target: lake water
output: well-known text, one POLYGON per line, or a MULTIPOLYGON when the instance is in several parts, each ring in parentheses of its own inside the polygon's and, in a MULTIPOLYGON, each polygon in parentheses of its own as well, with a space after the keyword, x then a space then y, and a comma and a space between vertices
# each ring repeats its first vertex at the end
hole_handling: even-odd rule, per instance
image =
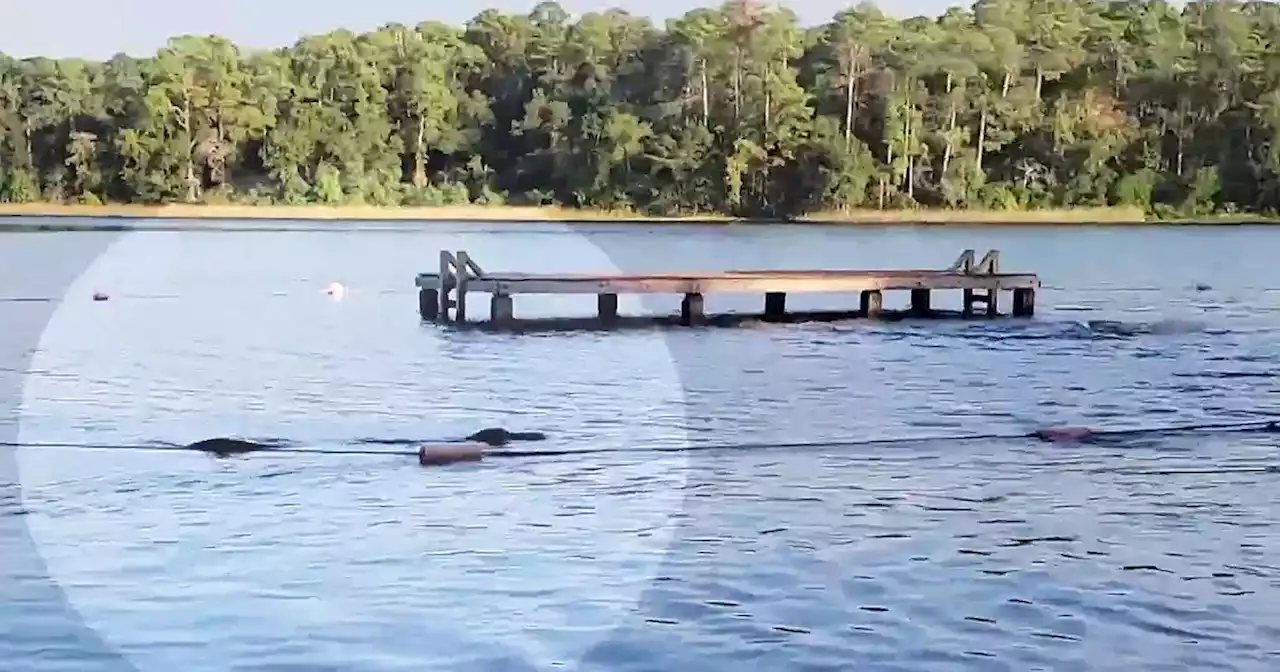
MULTIPOLYGON (((577 670, 652 672, 719 670, 1273 670, 1280 662, 1280 545, 1277 435, 1241 433, 1147 434, 1115 446, 1064 447, 1014 440, 856 444, 861 439, 1020 432, 1054 423, 1147 427, 1280 415, 1280 228, 720 228, 466 224, 309 227, 287 230, 0 233, 0 314, 6 439, 28 445, 0 450, 0 658, 6 671, 577 670), (485 269, 522 271, 946 267, 964 248, 1001 249, 1004 269, 1038 272, 1044 283, 1032 321, 844 323, 512 335, 458 332, 418 322, 413 274, 434 269, 439 249, 466 249, 485 269), (190 453, 30 446, 34 443, 132 445, 230 435, 286 438, 308 448, 340 450, 366 439, 452 439, 489 425, 547 432, 548 442, 521 447, 600 451, 578 456, 508 458, 427 470, 389 444, 386 455, 261 454, 227 461, 190 453), (807 449, 731 448, 770 441, 813 442, 807 449), (340 302, 321 291, 335 280, 349 289, 340 302), (723 446, 675 453, 654 447, 723 446)), ((592 298, 517 297, 519 316, 590 314, 592 298)), ((622 301, 622 311, 676 311, 679 297, 622 301)), ((857 296, 793 297, 797 308, 856 306, 857 296)), ((758 309, 761 297, 712 297, 708 310, 758 309)))

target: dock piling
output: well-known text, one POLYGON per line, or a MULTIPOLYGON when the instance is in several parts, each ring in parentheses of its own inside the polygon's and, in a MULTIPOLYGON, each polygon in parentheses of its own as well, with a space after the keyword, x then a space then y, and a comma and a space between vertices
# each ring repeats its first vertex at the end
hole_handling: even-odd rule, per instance
POLYGON ((514 320, 513 300, 510 295, 499 293, 495 293, 491 295, 490 308, 490 319, 495 325, 504 326, 511 324, 514 320))
POLYGON ((619 299, 617 294, 607 293, 597 295, 597 311, 598 317, 602 324, 609 325, 617 321, 619 299))
POLYGON ((1013 290, 1013 303, 1012 312, 1015 317, 1030 317, 1034 315, 1035 291, 1033 288, 1018 288, 1013 290))
POLYGON ((881 290, 863 290, 860 295, 860 306, 859 313, 861 317, 875 319, 881 316, 883 312, 883 296, 881 290))
POLYGON ((781 321, 785 316, 786 310, 785 306, 786 302, 786 294, 782 292, 769 292, 765 294, 765 300, 764 319, 767 321, 781 321))
POLYGON ((420 316, 423 321, 435 321, 439 314, 439 293, 437 289, 424 288, 419 289, 419 306, 420 316))
POLYGON ((458 251, 455 255, 457 268, 456 277, 456 286, 454 304, 455 311, 454 320, 459 323, 467 322, 466 302, 470 273, 471 262, 468 254, 464 251, 458 251))
POLYGON ((681 324, 685 326, 692 326, 701 322, 704 316, 704 298, 702 294, 697 292, 693 292, 684 294, 681 307, 681 324))
POLYGON ((442 249, 439 255, 439 271, 437 287, 438 307, 436 315, 439 320, 448 321, 451 304, 449 294, 453 285, 453 274, 452 270, 454 262, 452 254, 442 249))
POLYGON ((931 303, 931 290, 918 288, 911 290, 910 306, 912 315, 916 317, 927 317, 932 314, 931 303))

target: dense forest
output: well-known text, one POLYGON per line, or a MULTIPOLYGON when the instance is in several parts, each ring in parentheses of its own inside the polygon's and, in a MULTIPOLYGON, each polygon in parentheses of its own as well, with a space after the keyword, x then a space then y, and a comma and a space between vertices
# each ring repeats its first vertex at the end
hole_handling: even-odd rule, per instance
POLYGON ((802 27, 791 11, 750 0, 733 0, 715 8, 695 9, 663 26, 617 10, 571 17, 556 3, 543 3, 526 16, 484 10, 463 28, 443 24, 391 25, 365 35, 339 30, 275 50, 246 51, 220 37, 179 36, 147 59, 118 55, 106 62, 0 57, 0 202, 163 202, 405 205, 539 203, 669 214, 719 213, 782 217, 817 211, 927 207, 1001 209, 1130 205, 1161 215, 1280 211, 1280 5, 1261 2, 1191 2, 1181 9, 1162 1, 984 0, 938 17, 892 18, 869 3, 839 13, 826 25, 802 27))

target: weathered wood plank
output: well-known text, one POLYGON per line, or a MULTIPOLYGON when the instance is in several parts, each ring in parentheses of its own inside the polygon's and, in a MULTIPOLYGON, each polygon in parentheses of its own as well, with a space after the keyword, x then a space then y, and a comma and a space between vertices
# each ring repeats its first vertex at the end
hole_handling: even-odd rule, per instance
MULTIPOLYGON (((481 278, 468 278, 465 283, 466 290, 473 292, 516 294, 638 294, 661 293, 673 294, 714 293, 830 293, 874 290, 955 289, 1007 290, 1038 287, 1039 281, 1034 274, 971 275, 943 272, 867 272, 800 275, 619 276, 586 276, 582 277, 511 275, 491 275, 481 278)), ((418 286, 439 286, 438 276, 426 274, 417 277, 418 286)))

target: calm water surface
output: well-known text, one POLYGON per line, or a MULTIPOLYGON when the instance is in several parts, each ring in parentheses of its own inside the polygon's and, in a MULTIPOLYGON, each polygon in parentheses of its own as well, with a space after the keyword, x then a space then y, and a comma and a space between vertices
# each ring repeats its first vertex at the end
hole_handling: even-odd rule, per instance
MULTIPOLYGON (((548 432, 547 448, 604 450, 579 457, 513 458, 427 471, 404 455, 280 455, 218 461, 199 454, 36 447, 11 448, 17 489, 0 501, 0 550, 11 558, 34 548, 66 600, 57 604, 33 563, 1 562, 0 657, 8 670, 352 670, 722 670, 731 665, 766 670, 1274 670, 1280 663, 1280 529, 1275 528, 1280 475, 1255 470, 1278 462, 1275 436, 1243 434, 1148 435, 1114 447, 1058 447, 1014 441, 829 445, 853 439, 1025 431, 1038 425, 1155 426, 1280 414, 1276 377, 1280 367, 1280 231, 1263 229, 730 229, 446 225, 349 231, 140 232, 123 235, 70 286, 63 304, 13 300, 61 297, 23 278, 62 271, 69 279, 92 254, 46 269, 47 251, 99 233, 1 233, 0 320, 30 322, 54 309, 21 381, 21 441, 105 444, 191 441, 217 434, 286 438, 311 448, 339 450, 365 438, 454 438, 488 425, 548 432), (1038 271, 1045 284, 1034 321, 979 323, 819 324, 720 329, 505 335, 452 332, 417 321, 413 273, 432 270, 438 249, 466 249, 485 269, 531 271, 946 266, 963 248, 1001 248, 1006 269, 1038 271), (659 453, 651 448, 773 440, 827 442, 809 449, 715 449, 659 453), (341 302, 320 291, 333 280, 349 288, 341 302)), ((590 313, 592 298, 518 297, 519 315, 590 313)), ((622 301, 624 311, 675 311, 680 297, 622 301)), ((856 306, 856 296, 794 297, 799 308, 856 306)), ((715 297, 709 310, 758 309, 759 297, 715 297)))

